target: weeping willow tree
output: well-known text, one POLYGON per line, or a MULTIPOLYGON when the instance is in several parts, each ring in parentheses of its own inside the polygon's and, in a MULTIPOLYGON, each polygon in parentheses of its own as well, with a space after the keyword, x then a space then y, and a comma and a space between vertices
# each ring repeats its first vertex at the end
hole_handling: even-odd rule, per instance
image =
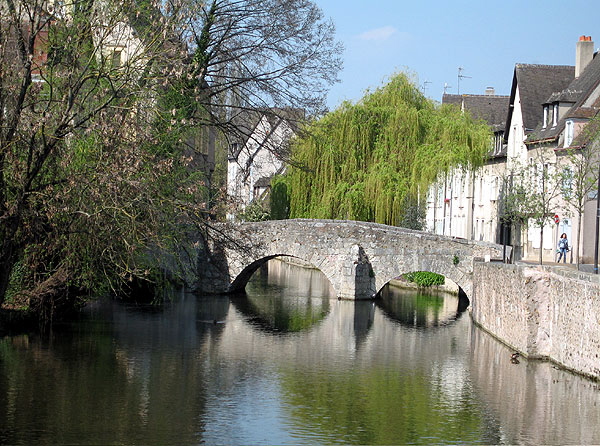
POLYGON ((405 74, 397 74, 388 84, 367 95, 356 104, 345 102, 336 110, 310 125, 304 136, 296 141, 293 148, 293 164, 288 173, 290 218, 324 218, 369 221, 393 225, 400 225, 412 204, 423 199, 429 186, 442 174, 452 168, 474 168, 482 164, 490 147, 490 135, 488 126, 456 108, 446 105, 439 107, 423 96, 405 74))

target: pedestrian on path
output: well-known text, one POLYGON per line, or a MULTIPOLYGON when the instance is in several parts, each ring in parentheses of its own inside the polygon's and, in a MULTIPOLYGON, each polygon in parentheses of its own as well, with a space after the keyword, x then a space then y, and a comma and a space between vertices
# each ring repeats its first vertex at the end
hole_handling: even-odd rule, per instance
POLYGON ((561 263, 560 262, 561 258, 563 259, 563 263, 566 263, 566 254, 569 250, 568 240, 567 237, 566 233, 563 233, 560 238, 558 244, 558 258, 557 262, 561 263))

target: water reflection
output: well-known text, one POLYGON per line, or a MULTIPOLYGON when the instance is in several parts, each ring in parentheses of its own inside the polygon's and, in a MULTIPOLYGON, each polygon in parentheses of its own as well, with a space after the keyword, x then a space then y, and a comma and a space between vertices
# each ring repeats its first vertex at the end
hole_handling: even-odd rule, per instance
POLYGON ((310 268, 299 268, 293 264, 278 260, 272 260, 257 271, 247 287, 247 292, 243 295, 233 298, 232 303, 247 319, 265 331, 289 333, 302 331, 310 328, 324 319, 328 313, 330 308, 329 304, 334 295, 331 287, 328 282, 323 280, 322 274, 318 270, 310 268))
POLYGON ((391 319, 407 327, 418 328, 429 328, 446 325, 456 320, 466 310, 463 300, 456 295, 446 293, 409 290, 387 285, 380 292, 381 299, 377 300, 377 305, 391 319))
MULTIPOLYGON (((473 326, 467 314, 455 320, 456 301, 441 302, 391 293, 389 301, 356 303, 326 299, 328 284, 298 270, 299 280, 290 293, 282 291, 280 279, 256 277, 244 298, 181 295, 159 311, 113 303, 101 303, 88 307, 80 322, 62 327, 48 338, 26 335, 0 339, 0 444, 337 444, 429 444, 433 443, 508 444, 598 444, 600 440, 600 392, 597 384, 553 368, 550 364, 522 360, 520 364, 510 363, 510 350, 473 326), (305 321, 297 331, 288 314, 300 314, 305 321)), ((289 264, 282 275, 294 275, 289 264)))

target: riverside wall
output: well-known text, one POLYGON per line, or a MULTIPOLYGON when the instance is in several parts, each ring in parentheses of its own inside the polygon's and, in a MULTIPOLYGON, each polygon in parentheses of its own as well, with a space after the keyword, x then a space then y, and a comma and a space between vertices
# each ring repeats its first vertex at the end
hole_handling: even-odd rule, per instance
POLYGON ((475 262, 473 274, 473 290, 471 311, 474 322, 500 340, 529 358, 548 359, 563 367, 594 379, 600 379, 600 276, 582 273, 562 267, 548 266, 475 262))

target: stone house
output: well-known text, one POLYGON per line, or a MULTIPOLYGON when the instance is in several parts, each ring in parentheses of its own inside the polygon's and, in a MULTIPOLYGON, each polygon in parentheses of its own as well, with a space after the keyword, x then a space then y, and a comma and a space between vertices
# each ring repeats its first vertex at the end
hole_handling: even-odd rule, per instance
POLYGON ((268 109, 266 110, 249 111, 238 117, 238 121, 244 121, 236 127, 241 130, 240 135, 230 145, 227 167, 227 195, 231 202, 231 208, 227 215, 228 220, 233 220, 252 203, 262 201, 269 195, 271 177, 285 172, 285 162, 289 156, 289 146, 291 138, 297 133, 299 123, 304 117, 302 111, 294 109, 268 109))
MULTIPOLYGON (((551 95, 566 88, 574 80, 575 67, 558 65, 517 64, 514 69, 505 134, 505 141, 507 145, 506 171, 508 177, 517 176, 527 166, 532 166, 532 169, 547 169, 547 164, 553 164, 553 160, 542 153, 535 153, 529 151, 525 141, 543 121, 542 105, 551 95)), ((540 240, 540 229, 534 226, 533 221, 529 220, 527 227, 514 227, 510 243, 514 246, 515 258, 525 258, 538 259, 539 249, 545 250, 550 256, 547 260, 551 260, 554 249, 554 244, 551 237, 544 237, 544 241, 540 240)), ((520 181, 515 177, 514 182, 520 181)), ((558 116, 558 109, 554 117, 558 116)))

